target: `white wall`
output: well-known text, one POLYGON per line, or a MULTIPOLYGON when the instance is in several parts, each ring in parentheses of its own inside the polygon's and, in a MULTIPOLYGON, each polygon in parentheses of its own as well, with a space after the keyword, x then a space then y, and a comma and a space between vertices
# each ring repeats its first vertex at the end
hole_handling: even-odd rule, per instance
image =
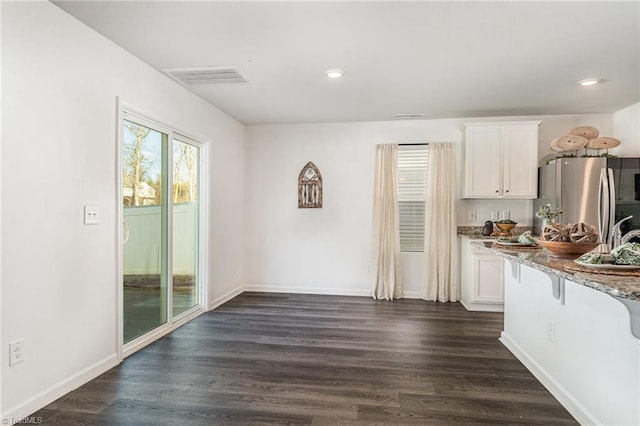
MULTIPOLYGON (((579 115, 435 120, 248 126, 246 133, 246 184, 247 232, 246 282, 249 289, 272 291, 294 291, 368 295, 370 285, 372 198, 374 147, 377 143, 452 142, 456 144, 459 176, 461 176, 461 160, 464 123, 468 121, 543 120, 539 133, 541 161, 550 151, 548 144, 552 139, 579 125, 594 125, 604 134, 611 134, 611 114, 579 115), (313 161, 319 168, 324 178, 324 208, 316 210, 297 209, 297 175, 308 161, 313 161)), ((529 224, 532 219, 531 202, 524 200, 458 200, 458 225, 480 225, 489 218, 492 209, 511 210, 511 218, 523 224, 529 224), (477 210, 477 221, 467 221, 469 209, 477 210)), ((410 297, 419 297, 423 275, 421 255, 405 254, 405 273, 409 278, 406 288, 410 297)), ((461 180, 457 181, 457 196, 461 194, 461 180)))
POLYGON ((182 130, 209 141, 211 170, 209 195, 213 213, 210 217, 209 278, 210 298, 215 300, 242 287, 244 249, 239 235, 243 226, 244 130, 242 125, 143 63, 48 2, 2 2, 2 112, 2 247, 11 249, 2 251, 1 361, 2 417, 26 415, 93 375, 100 373, 117 360, 116 283, 116 169, 117 97, 182 130), (8 342, 19 338, 24 338, 25 362, 8 367, 8 342), (99 226, 82 226, 84 204, 100 206, 101 222, 99 226))
POLYGON ((622 145, 611 151, 616 153, 620 156, 631 157, 640 157, 640 102, 618 111, 613 114, 613 131, 612 136, 620 140, 622 145))

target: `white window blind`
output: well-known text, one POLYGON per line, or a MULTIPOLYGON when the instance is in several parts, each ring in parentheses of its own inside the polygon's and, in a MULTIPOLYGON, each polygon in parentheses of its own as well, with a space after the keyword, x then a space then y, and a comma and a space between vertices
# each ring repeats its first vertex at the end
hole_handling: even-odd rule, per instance
POLYGON ((428 145, 400 145, 398 150, 397 179, 398 190, 400 246, 401 252, 424 252, 424 244, 425 204, 426 193, 428 158, 428 145))

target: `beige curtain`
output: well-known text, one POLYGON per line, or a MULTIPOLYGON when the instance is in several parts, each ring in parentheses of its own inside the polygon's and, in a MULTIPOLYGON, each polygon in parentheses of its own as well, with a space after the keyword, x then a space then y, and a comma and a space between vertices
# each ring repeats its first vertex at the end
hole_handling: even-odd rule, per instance
POLYGON ((432 301, 447 302, 455 302, 460 298, 460 291, 457 270, 456 224, 455 205, 455 152, 453 143, 429 143, 429 156, 425 221, 425 250, 427 273, 427 278, 423 294, 423 299, 432 301))
POLYGON ((397 152, 398 148, 396 144, 376 145, 373 215, 373 277, 372 294, 374 299, 383 299, 390 300, 404 297, 401 278, 399 230, 399 220, 396 176, 397 164, 397 152))

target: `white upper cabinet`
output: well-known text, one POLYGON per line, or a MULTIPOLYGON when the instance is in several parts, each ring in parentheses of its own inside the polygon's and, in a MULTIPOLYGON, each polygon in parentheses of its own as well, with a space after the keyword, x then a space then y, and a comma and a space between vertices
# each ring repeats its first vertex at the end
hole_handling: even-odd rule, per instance
POLYGON ((465 183, 463 197, 468 198, 478 197, 477 198, 497 197, 502 195, 502 181, 503 177, 502 168, 501 127, 495 126, 470 127, 467 124, 466 135, 465 158, 465 183))
POLYGON ((465 172, 463 194, 463 198, 519 198, 524 199, 537 197, 538 134, 538 127, 541 121, 526 121, 524 122, 479 123, 466 123, 465 163, 465 172))

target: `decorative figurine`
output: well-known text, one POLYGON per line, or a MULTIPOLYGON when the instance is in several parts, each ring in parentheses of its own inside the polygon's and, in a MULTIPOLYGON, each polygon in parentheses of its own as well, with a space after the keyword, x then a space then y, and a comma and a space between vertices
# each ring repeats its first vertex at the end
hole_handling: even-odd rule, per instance
POLYGON ((484 224, 482 231, 482 235, 485 236, 490 236, 493 232, 493 223, 490 221, 486 221, 484 224))

